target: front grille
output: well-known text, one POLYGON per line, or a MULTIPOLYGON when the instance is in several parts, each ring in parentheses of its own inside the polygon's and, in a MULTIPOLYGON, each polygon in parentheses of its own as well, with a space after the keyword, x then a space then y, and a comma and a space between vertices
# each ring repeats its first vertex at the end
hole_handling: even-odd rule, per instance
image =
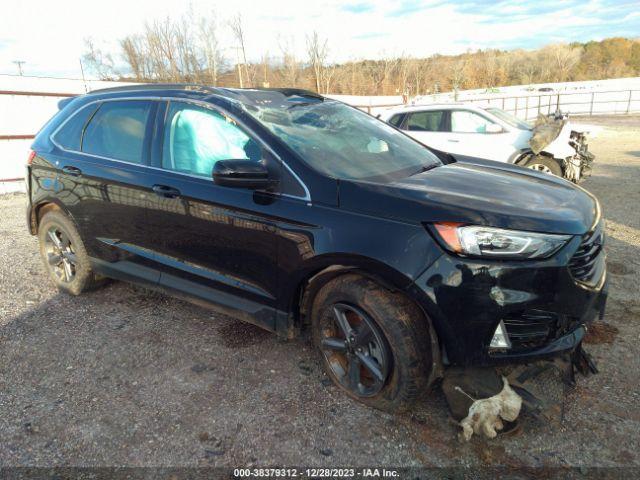
POLYGON ((583 236, 581 244, 569 262, 569 268, 572 276, 576 281, 589 286, 595 286, 600 280, 604 272, 605 266, 605 261, 603 251, 605 237, 604 230, 604 222, 602 219, 594 229, 583 236))

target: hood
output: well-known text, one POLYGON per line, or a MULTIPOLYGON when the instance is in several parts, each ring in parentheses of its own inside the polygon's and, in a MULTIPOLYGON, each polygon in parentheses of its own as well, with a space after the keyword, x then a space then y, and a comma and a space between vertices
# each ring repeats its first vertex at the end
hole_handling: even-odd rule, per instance
POLYGON ((588 231, 594 222, 598 207, 597 201, 586 191, 560 178, 512 166, 504 167, 494 162, 484 162, 484 166, 466 163, 453 163, 432 169, 420 174, 387 184, 351 181, 339 181, 340 207, 353 211, 409 222, 426 222, 445 221, 540 232, 567 234, 582 234, 588 231))
POLYGON ((536 155, 545 149, 546 147, 557 139, 560 133, 567 122, 567 118, 555 118, 546 116, 539 114, 533 129, 529 144, 532 150, 536 155))

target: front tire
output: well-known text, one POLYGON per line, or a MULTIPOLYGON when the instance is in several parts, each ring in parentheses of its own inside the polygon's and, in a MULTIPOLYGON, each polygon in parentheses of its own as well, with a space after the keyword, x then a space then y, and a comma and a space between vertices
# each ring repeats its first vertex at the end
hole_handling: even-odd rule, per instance
POLYGON ((437 374, 438 350, 435 334, 419 308, 400 293, 392 293, 369 279, 352 273, 334 279, 321 288, 313 302, 311 314, 313 340, 320 353, 326 372, 335 384, 353 398, 372 407, 391 412, 405 411, 418 399, 427 393, 437 374))
POLYGON ((531 169, 544 173, 552 174, 561 177, 563 177, 562 167, 559 161, 553 158, 540 155, 530 158, 524 166, 531 169))
POLYGON ((38 235, 41 256, 50 278, 59 290, 76 295, 95 288, 102 284, 104 280, 99 278, 92 270, 90 260, 79 234, 70 219, 62 213, 57 211, 52 211, 45 214, 41 220, 38 229, 38 235))

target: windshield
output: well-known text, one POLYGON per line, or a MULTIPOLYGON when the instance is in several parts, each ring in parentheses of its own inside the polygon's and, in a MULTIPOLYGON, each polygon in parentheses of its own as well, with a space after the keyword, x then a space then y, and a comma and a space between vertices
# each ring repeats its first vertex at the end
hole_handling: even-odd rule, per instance
POLYGON ((532 126, 526 122, 507 112, 501 109, 497 108, 486 108, 486 110, 503 121, 516 128, 523 130, 532 130, 532 126))
POLYGON ((425 147, 386 124, 352 107, 327 99, 289 97, 283 102, 258 102, 245 105, 247 111, 269 129, 298 154, 310 166, 331 177, 341 179, 389 182, 418 173, 441 164, 440 160, 425 147))

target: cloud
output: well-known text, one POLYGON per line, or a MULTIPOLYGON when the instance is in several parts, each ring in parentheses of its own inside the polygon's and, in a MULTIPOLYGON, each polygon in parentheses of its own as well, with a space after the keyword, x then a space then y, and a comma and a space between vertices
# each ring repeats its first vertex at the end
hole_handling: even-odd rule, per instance
MULTIPOLYGON (((454 1, 432 0, 406 0, 390 2, 386 0, 325 0, 321 2, 301 2, 297 0, 265 0, 258 2, 247 0, 191 0, 196 17, 213 15, 220 20, 218 37, 225 55, 232 63, 235 59, 235 42, 224 20, 241 12, 245 25, 247 52, 250 60, 257 61, 267 52, 271 58, 278 58, 282 38, 291 39, 299 60, 306 58, 305 37, 314 30, 328 39, 331 60, 337 62, 360 58, 378 58, 383 55, 401 54, 422 57, 436 53, 449 54, 478 49, 536 48, 553 41, 585 41, 613 36, 638 36, 640 21, 637 1, 613 0, 463 0, 454 1)), ((0 16, 0 73, 14 73, 16 68, 12 61, 18 59, 27 61, 24 67, 26 74, 80 76, 79 59, 84 50, 84 38, 90 36, 113 50, 116 62, 120 62, 118 40, 129 34, 140 32, 147 21, 179 16, 187 10, 174 0, 110 0, 107 5, 101 0, 67 0, 64 10, 49 0, 31 0, 14 3, 10 14, 0 16)))
POLYGON ((429 2, 418 0, 403 0, 396 3, 396 6, 387 14, 392 17, 400 17, 405 16, 426 10, 427 9, 446 2, 429 2))
POLYGON ((352 37, 353 39, 360 40, 367 40, 377 38, 386 37, 390 36, 390 33, 386 32, 368 32, 370 33, 365 33, 356 35, 352 37))
POLYGON ((370 3, 366 2, 360 2, 356 3, 346 4, 340 7, 341 10, 346 12, 358 14, 363 13, 370 12, 374 10, 374 5, 370 3))

